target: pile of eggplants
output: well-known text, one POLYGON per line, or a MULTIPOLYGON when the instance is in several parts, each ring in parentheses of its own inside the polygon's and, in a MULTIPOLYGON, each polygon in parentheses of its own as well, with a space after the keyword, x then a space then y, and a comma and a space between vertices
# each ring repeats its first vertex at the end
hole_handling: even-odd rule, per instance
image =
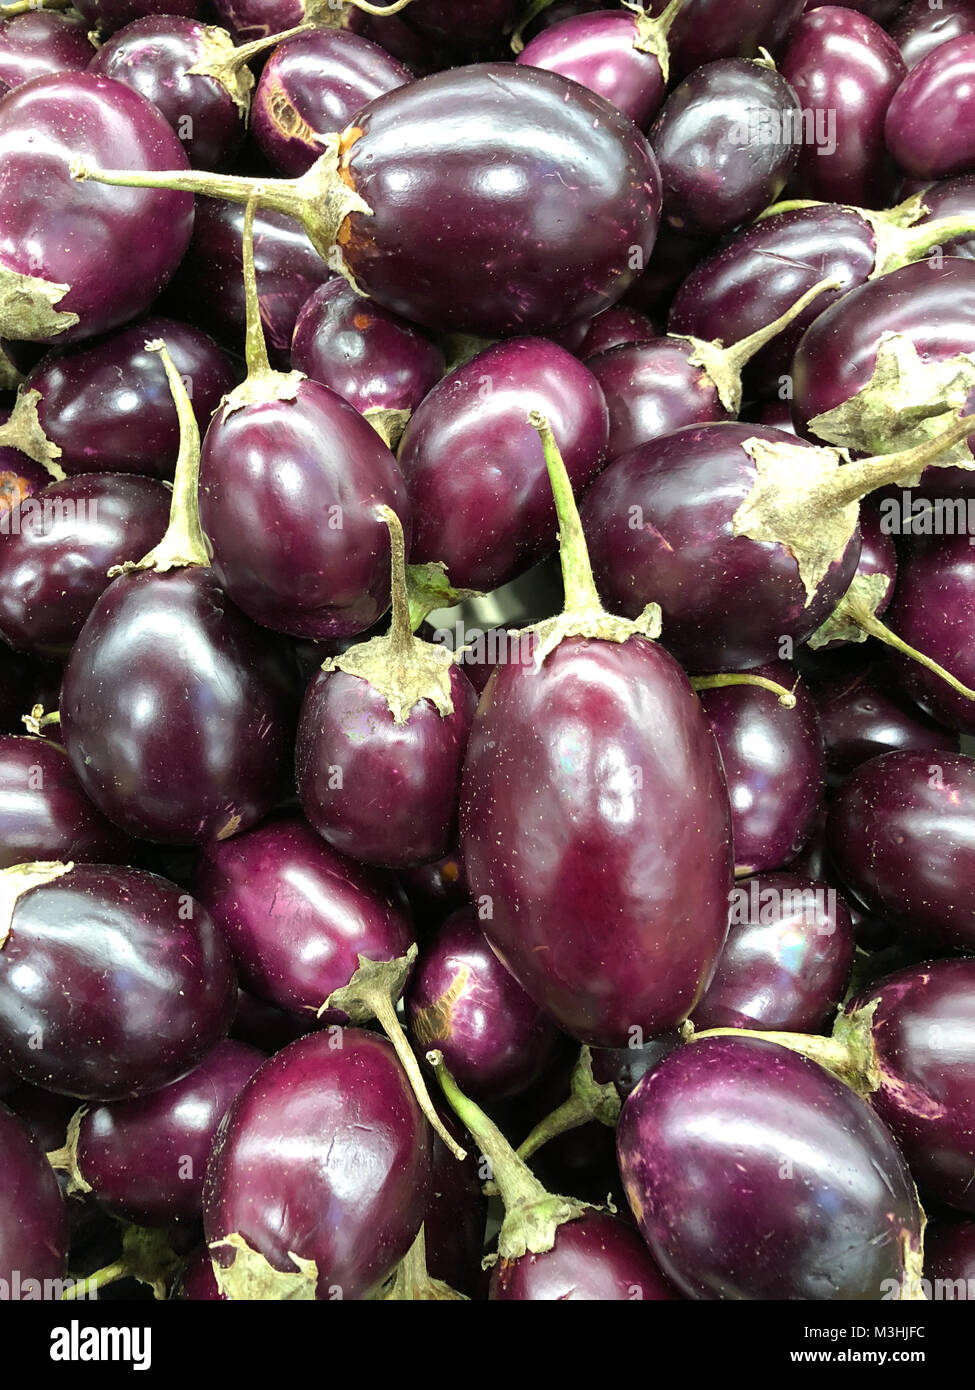
POLYGON ((975 6, 922 0, 649 0, 621 5, 502 0, 31 0, 0 15, 0 1170, 0 1287, 27 1297, 257 1301, 923 1301, 975 1292, 975 6))

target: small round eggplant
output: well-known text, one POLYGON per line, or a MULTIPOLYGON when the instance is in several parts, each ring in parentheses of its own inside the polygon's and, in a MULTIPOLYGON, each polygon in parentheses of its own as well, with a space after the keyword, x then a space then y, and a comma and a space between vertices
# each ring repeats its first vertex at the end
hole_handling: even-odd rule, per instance
POLYGON ((76 17, 39 9, 34 12, 26 12, 0 22, 0 82, 8 89, 13 89, 35 78, 70 71, 81 71, 88 67, 96 52, 85 24, 76 17))
POLYGON ((934 179, 975 172, 975 137, 972 132, 973 100, 973 80, 975 76, 975 34, 966 32, 933 49, 908 73, 891 100, 887 111, 885 128, 887 147, 902 168, 916 179, 934 179))

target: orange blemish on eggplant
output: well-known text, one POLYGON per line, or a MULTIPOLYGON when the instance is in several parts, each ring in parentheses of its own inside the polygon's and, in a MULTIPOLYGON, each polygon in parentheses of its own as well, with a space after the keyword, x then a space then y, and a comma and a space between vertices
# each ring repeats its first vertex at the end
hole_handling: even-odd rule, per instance
POLYGON ((470 975, 469 967, 462 966, 445 992, 429 1005, 419 1011, 412 1022, 412 1032, 418 1044, 427 1046, 439 1040, 446 1040, 450 1034, 450 1023, 452 1012, 466 985, 470 975))

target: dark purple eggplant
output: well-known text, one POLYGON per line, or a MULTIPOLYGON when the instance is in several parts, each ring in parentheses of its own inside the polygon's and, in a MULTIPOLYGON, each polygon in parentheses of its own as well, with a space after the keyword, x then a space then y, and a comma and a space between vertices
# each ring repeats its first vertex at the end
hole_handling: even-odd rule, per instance
POLYGON ((375 1294, 410 1248, 423 1221, 431 1182, 431 1135, 390 1042, 359 1028, 314 1033, 290 1045, 264 1065, 237 1096, 218 1133, 208 1167, 204 1195, 205 1231, 221 1292, 233 1299, 360 1300, 375 1294))
POLYGON ((95 603, 109 583, 108 571, 131 556, 147 553, 165 534, 171 495, 160 481, 134 475, 93 474, 51 484, 35 497, 22 503, 10 515, 10 532, 0 545, 0 637, 14 648, 50 660, 67 657, 95 603))
POLYGON ((975 1299, 975 1220, 940 1220, 925 1232, 925 1250, 924 1277, 929 1284, 928 1298, 937 1301, 941 1299, 975 1299))
POLYGON ((803 15, 790 32, 788 45, 781 64, 781 73, 796 93, 803 116, 803 137, 796 166, 795 187, 801 197, 873 208, 886 208, 893 201, 902 177, 885 147, 884 124, 888 108, 907 71, 894 40, 873 20, 848 8, 824 4, 803 15))
POLYGON ((553 1062, 560 1039, 559 1032, 499 961, 487 943, 474 910, 467 907, 451 915, 429 942, 425 943, 406 995, 409 1032, 420 1052, 432 1047, 439 1050, 459 1084, 475 1098, 499 1099, 525 1091, 541 1078, 553 1062))
POLYGON ((146 1094, 172 1081, 200 1061, 227 1033, 237 993, 229 948, 202 906, 166 880, 142 871, 102 865, 41 863, 4 870, 4 939, 0 953, 0 1057, 24 1079, 50 1090, 86 1099, 111 1100, 146 1094))
MULTIPOLYGON (((480 1171, 483 1161, 471 1150, 461 1162, 434 1134, 432 1150, 430 1196, 424 1216, 424 1236, 426 1260, 430 1274, 462 1294, 473 1297, 483 1277, 481 1263, 484 1252, 487 1205, 480 1171)), ((463 1132, 452 1112, 444 1106, 441 1118, 457 1140, 463 1139, 463 1132)))
POLYGON ((77 782, 64 749, 46 738, 0 734, 0 870, 33 861, 92 862, 126 862, 134 848, 90 802, 77 782))
POLYGON ((186 386, 199 428, 204 431, 220 400, 239 380, 235 364, 211 339, 195 328, 154 314, 92 343, 45 354, 28 374, 19 391, 11 420, 0 428, 0 443, 7 441, 46 467, 54 467, 69 475, 95 473, 140 473, 171 478, 179 450, 179 418, 159 354, 146 350, 147 341, 164 338, 177 371, 186 386))
POLYGON ((390 633, 353 646, 343 654, 327 660, 308 685, 299 721, 296 749, 296 774, 299 797, 311 825, 333 847, 361 861, 399 869, 440 859, 455 841, 461 772, 478 694, 447 649, 415 637, 411 629, 403 532, 395 512, 383 507, 391 537, 393 606, 390 633))
POLYGON ((6 1105, 0 1103, 0 1164, 3 1170, 6 1196, 0 1215, 0 1279, 8 1299, 60 1299, 66 1267, 69 1234, 66 1208, 55 1176, 40 1145, 21 1121, 6 1105))
POLYGON ((89 162, 75 176, 128 186, 163 185, 245 202, 256 190, 259 204, 300 219, 320 254, 351 274, 360 289, 386 307, 422 325, 482 335, 539 333, 594 314, 621 297, 648 263, 659 221, 660 179, 653 152, 632 122, 593 93, 553 73, 514 64, 482 63, 434 74, 382 95, 360 110, 353 125, 322 143, 325 152, 299 183, 216 175, 203 172, 135 175, 89 162), (536 140, 539 128, 548 132, 544 146, 536 140))
POLYGON ((890 32, 899 49, 906 68, 909 72, 936 47, 962 35, 975 34, 975 11, 970 0, 940 0, 933 6, 930 0, 909 0, 898 13, 890 32))
POLYGON ((314 380, 333 389, 368 419, 395 449, 409 417, 444 374, 445 364, 443 352, 410 323, 360 296, 338 275, 318 289, 308 298, 296 321, 291 354, 292 367, 314 380))
POLYGON ((118 84, 85 71, 41 77, 10 93, 0 107, 0 200, 4 208, 0 255, 4 286, 0 299, 0 334, 15 339, 64 343, 111 330, 144 311, 170 278, 188 245, 193 221, 193 200, 184 194, 146 189, 111 194, 98 186, 78 184, 69 171, 75 159, 141 168, 185 167, 183 150, 162 114, 141 96, 118 84))
POLYGON ((415 515, 411 561, 443 561, 452 584, 486 591, 510 581, 555 547, 555 511, 539 436, 527 421, 528 409, 536 408, 549 419, 560 444, 573 488, 582 493, 605 462, 609 420, 603 392, 589 368, 564 349, 541 339, 516 338, 485 349, 453 372, 428 394, 407 425, 398 455, 415 515))
POLYGON ((78 1189, 91 1192, 103 1207, 123 1220, 146 1226, 166 1225, 174 1221, 199 1221, 202 1216, 202 1193, 206 1165, 220 1121, 243 1086, 266 1060, 263 1052, 239 1042, 220 1041, 191 1072, 146 1096, 94 1105, 78 1113, 69 1131, 64 1160, 78 1189))
MULTIPOLYGON (((803 6, 803 0, 701 0, 686 0, 675 22, 670 36, 672 76, 680 78, 696 69, 720 59, 757 57, 764 48, 777 58, 781 55, 788 35, 803 6)), ((652 0, 646 7, 651 14, 662 14, 670 0, 652 0)))
POLYGON ((844 783, 832 803, 828 827, 829 851, 838 874, 867 908, 909 932, 926 948, 945 953, 975 949, 975 923, 970 906, 975 876, 975 759, 953 752, 895 751, 861 764, 844 783))
POLYGON ((830 1023, 844 995, 853 964, 855 942, 852 916, 842 897, 829 885, 782 872, 749 878, 736 885, 731 896, 729 936, 704 996, 693 1012, 695 1029, 730 1028, 814 1032, 830 1023))
POLYGON ((291 37, 277 47, 265 64, 253 99, 252 116, 254 138, 271 165, 284 176, 295 178, 306 172, 322 153, 321 139, 331 132, 344 130, 366 103, 412 80, 411 73, 380 46, 358 35, 333 28, 324 28, 291 37))
POLYGON ((226 598, 212 569, 196 506, 199 434, 188 397, 162 341, 154 345, 162 356, 178 408, 182 437, 169 529, 160 544, 141 560, 130 561, 95 603, 66 664, 60 706, 65 747, 83 789, 110 820, 140 838, 172 844, 193 844, 234 834, 259 820, 276 802, 285 780, 295 715, 297 674, 292 653, 283 640, 261 632, 226 598))
POLYGON ((767 1041, 742 1037, 705 1037, 674 1052, 643 1079, 624 1104, 618 1135, 619 1160, 628 1199, 652 1255, 683 1296, 698 1300, 877 1300, 885 1295, 917 1297, 910 1284, 920 1274, 922 1217, 910 1173, 891 1135, 864 1100, 814 1062, 767 1041))
POLYGON ((212 1261, 208 1249, 204 1246, 195 1251, 180 1274, 171 1295, 173 1299, 181 1301, 227 1301, 226 1295, 222 1293, 217 1283, 212 1261))
POLYGON ((935 48, 908 73, 894 95, 887 110, 885 129, 887 147, 894 158, 907 173, 918 179, 932 179, 975 172, 975 138, 972 133, 972 100, 975 75, 975 34, 966 32, 935 48))
POLYGON ((438 925, 452 912, 467 904, 469 897, 463 866, 458 853, 454 851, 428 864, 400 870, 397 877, 407 896, 418 928, 422 929, 438 925))
POLYGON ((719 755, 699 702, 679 666, 649 638, 657 632, 655 606, 631 624, 604 612, 598 600, 572 493, 552 432, 540 415, 530 417, 541 436, 559 515, 566 611, 535 629, 529 664, 498 665, 480 701, 465 766, 461 803, 461 846, 470 887, 485 935, 527 992, 571 1036, 596 1046, 619 1046, 631 1041, 633 1027, 652 1037, 684 1020, 698 1001, 724 940, 730 869, 730 814, 719 755))
POLYGON ((197 19, 203 7, 204 0, 80 0, 76 7, 90 26, 96 28, 102 33, 111 33, 145 16, 163 13, 197 19))
MULTIPOLYGON (((905 655, 895 653, 893 661, 899 684, 927 715, 956 731, 975 733, 975 705, 970 695, 975 682, 975 654, 971 643, 972 622, 975 615, 975 557, 972 550, 972 537, 966 525, 956 534, 936 535, 910 547, 903 561, 890 615, 891 627, 902 640, 938 664, 966 689, 966 694, 945 681, 944 677, 905 655)), ((961 499, 945 499, 949 508, 961 505, 961 499)), ((965 511, 975 513, 975 505, 965 498, 965 511)))
POLYGON ((814 696, 826 747, 828 767, 837 777, 845 777, 864 762, 888 752, 911 751, 931 754, 933 762, 941 752, 958 752, 958 737, 922 713, 902 691, 892 674, 889 661, 869 661, 866 665, 836 676, 815 690, 814 696))
POLYGON ((0 82, 8 89, 13 89, 35 78, 63 72, 84 70, 92 60, 95 50, 85 24, 76 17, 38 9, 3 19, 0 23, 0 82))
POLYGON ((614 1049, 591 1049, 593 1079, 600 1085, 613 1084, 621 1100, 625 1100, 645 1074, 684 1042, 680 1030, 672 1030, 637 1046, 614 1049))
POLYGON ((764 64, 741 59, 727 59, 695 70, 668 98, 648 135, 659 165, 663 189, 663 216, 671 228, 685 235, 717 236, 751 219, 776 199, 788 181, 798 155, 793 133, 801 120, 795 91, 784 78, 764 64))
POLYGON ((652 320, 638 310, 625 305, 619 305, 607 309, 590 321, 587 332, 575 351, 583 362, 598 353, 622 344, 646 341, 659 336, 660 330, 652 320))

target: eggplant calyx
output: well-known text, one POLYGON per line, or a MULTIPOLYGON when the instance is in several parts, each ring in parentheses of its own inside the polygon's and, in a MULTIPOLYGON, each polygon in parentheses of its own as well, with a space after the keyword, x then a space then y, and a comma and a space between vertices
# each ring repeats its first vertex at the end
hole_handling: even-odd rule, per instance
MULTIPOLYGON (((852 450, 884 455, 934 439, 943 427, 946 413, 961 410, 975 386, 975 354, 959 354, 944 361, 922 361, 913 343, 903 335, 886 331, 879 340, 875 367, 868 385, 839 405, 810 419, 809 428, 827 443, 852 450)), ((962 440, 947 461, 972 468, 972 457, 962 440)))
POLYGON ((407 566, 406 574, 411 630, 415 632, 431 612, 451 607, 470 599, 484 597, 483 592, 475 589, 456 588, 451 585, 446 564, 442 560, 407 566))
POLYGON ((398 446, 412 413, 409 409, 373 406, 363 411, 363 416, 373 427, 390 450, 395 451, 398 446))
POLYGON ((632 45, 634 50, 657 57, 664 85, 669 84, 670 70, 670 57, 669 34, 685 0, 671 0, 659 16, 651 17, 637 0, 622 0, 622 8, 633 11, 636 36, 632 45))
POLYGON ((928 1301, 923 1289, 924 1243, 927 1219, 915 1186, 914 1190, 920 1216, 920 1231, 917 1238, 908 1230, 902 1230, 900 1237, 903 1271, 900 1293, 900 1301, 928 1301))
POLYGON ((443 1281, 434 1278, 428 1271, 426 1260, 424 1227, 422 1226, 411 1248, 397 1267, 392 1280, 380 1296, 381 1301, 470 1301, 467 1296, 455 1290, 443 1281))
POLYGON ((254 58, 290 39, 314 30, 318 25, 306 21, 289 29, 246 44, 236 45, 228 32, 220 27, 204 25, 200 36, 201 56, 195 65, 187 70, 187 74, 209 77, 223 87, 237 107, 242 120, 246 123, 249 117, 252 93, 255 85, 255 79, 247 64, 254 58))
POLYGON ((62 455, 62 450, 46 436, 39 418, 38 405, 44 397, 34 388, 26 390, 19 390, 13 408, 7 421, 0 426, 0 447, 10 447, 18 450, 45 468, 54 480, 61 481, 67 477, 57 461, 62 455))
POLYGON ((532 655, 536 669, 540 668, 548 654, 566 638, 578 636, 621 643, 633 636, 640 636, 655 640, 661 633, 661 608, 655 603, 649 604, 638 618, 632 620, 607 613, 603 608, 597 592, 581 522, 566 468, 549 423, 539 411, 531 410, 527 420, 538 433, 541 440, 558 516, 560 554, 566 607, 563 612, 525 630, 538 638, 532 655))
POLYGON ((68 1124, 64 1146, 46 1153, 52 1169, 66 1173, 68 1177, 67 1188, 67 1196, 87 1194, 93 1190, 91 1186, 84 1178, 80 1170, 77 1153, 81 1122, 88 1110, 88 1106, 82 1106, 74 1112, 68 1124))
POLYGON ((208 1242, 213 1269, 218 1287, 226 1299, 233 1301, 315 1301, 319 1274, 316 1263, 288 1250, 288 1257, 297 1268, 293 1271, 279 1271, 262 1254, 252 1248, 241 1234, 236 1232, 208 1242), (233 1259, 225 1266, 218 1257, 220 1252, 233 1251, 233 1259))
POLYGON ((347 652, 323 662, 322 671, 340 670, 364 680, 384 697, 397 725, 407 724, 412 711, 425 700, 430 702, 444 718, 454 711, 450 673, 457 656, 444 646, 423 641, 412 632, 405 559, 405 544, 401 522, 392 508, 382 505, 378 508, 389 529, 391 542, 392 614, 390 633, 353 646, 347 652))
POLYGON ((4 946, 11 930, 12 920, 17 903, 21 897, 34 889, 52 882, 73 870, 75 866, 73 862, 47 861, 38 861, 12 866, 0 871, 0 950, 4 946))
POLYGON ((514 1260, 529 1254, 542 1254, 553 1248, 559 1227, 569 1221, 580 1218, 595 1209, 589 1204, 548 1192, 485 1112, 462 1092, 445 1066, 442 1052, 433 1050, 426 1053, 426 1060, 435 1071, 445 1096, 457 1116, 471 1134, 478 1148, 491 1167, 493 1180, 505 1206, 505 1214, 499 1234, 497 1255, 485 1257, 483 1267, 487 1268, 495 1259, 514 1260))
POLYGON ((584 1045, 571 1075, 569 1098, 535 1126, 516 1152, 525 1161, 549 1141, 570 1130, 592 1121, 597 1121, 614 1130, 617 1125, 621 1109, 621 1101, 614 1083, 597 1083, 593 1075, 591 1049, 584 1045))
POLYGON ((150 1287, 156 1300, 166 1300, 168 1287, 183 1263, 182 1257, 176 1254, 169 1243, 165 1229, 149 1228, 127 1225, 122 1236, 122 1254, 120 1258, 87 1276, 76 1277, 61 1296, 65 1299, 94 1298, 99 1289, 124 1278, 131 1278, 150 1287))
POLYGON ((44 728, 55 723, 60 724, 60 710, 54 710, 46 713, 42 703, 34 704, 29 713, 21 716, 21 721, 25 726, 29 734, 36 736, 40 736, 44 728))
POLYGON ((434 1107, 418 1063, 398 1017, 395 1005, 402 995, 418 955, 418 946, 414 941, 404 956, 392 960, 372 961, 362 955, 358 955, 358 968, 347 985, 334 990, 318 1010, 319 1017, 327 1011, 338 1010, 345 1014, 353 1024, 363 1024, 374 1018, 378 1021, 394 1048, 421 1110, 438 1136, 456 1159, 463 1161, 467 1153, 456 1141, 444 1125, 434 1107))
POLYGON ((0 335, 16 341, 23 340, 41 341, 65 332, 80 322, 79 316, 73 312, 60 310, 56 307, 71 290, 71 284, 51 282, 42 278, 15 271, 0 263, 0 335))
POLYGON ((180 442, 172 493, 169 524, 161 542, 140 560, 113 566, 108 572, 109 579, 141 570, 162 573, 175 568, 206 567, 210 562, 210 549, 200 523, 198 497, 200 458, 200 432, 187 391, 162 340, 153 340, 145 344, 147 351, 158 352, 163 364, 179 420, 180 442))

